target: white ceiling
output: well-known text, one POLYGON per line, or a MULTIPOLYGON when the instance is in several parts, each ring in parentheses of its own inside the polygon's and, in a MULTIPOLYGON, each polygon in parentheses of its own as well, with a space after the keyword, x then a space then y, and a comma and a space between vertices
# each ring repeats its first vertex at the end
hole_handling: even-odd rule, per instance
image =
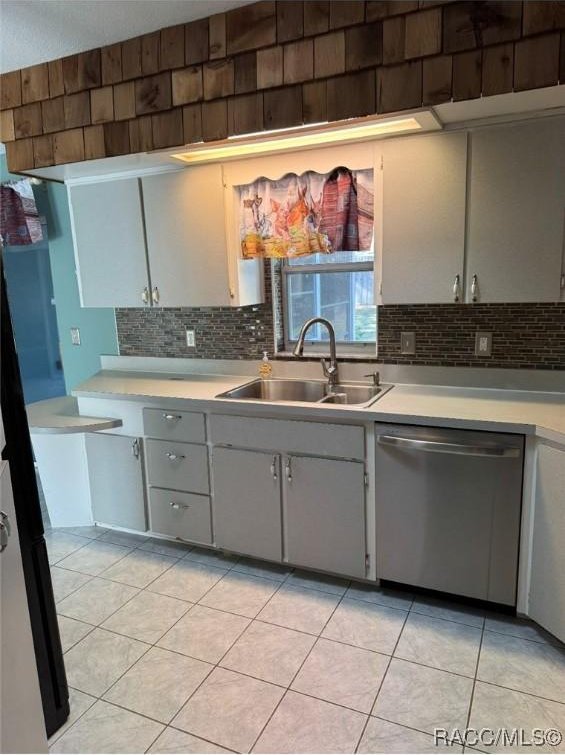
POLYGON ((21 68, 130 38, 168 26, 206 16, 249 3, 254 0, 0 0, 0 72, 21 68))

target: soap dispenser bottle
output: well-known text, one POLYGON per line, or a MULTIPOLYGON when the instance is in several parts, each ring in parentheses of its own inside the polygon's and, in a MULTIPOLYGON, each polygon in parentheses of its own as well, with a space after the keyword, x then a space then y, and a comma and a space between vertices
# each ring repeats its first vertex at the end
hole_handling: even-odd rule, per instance
POLYGON ((263 355, 259 369, 259 374, 262 379, 266 379, 270 377, 272 373, 272 365, 269 359, 267 351, 263 351, 263 355))

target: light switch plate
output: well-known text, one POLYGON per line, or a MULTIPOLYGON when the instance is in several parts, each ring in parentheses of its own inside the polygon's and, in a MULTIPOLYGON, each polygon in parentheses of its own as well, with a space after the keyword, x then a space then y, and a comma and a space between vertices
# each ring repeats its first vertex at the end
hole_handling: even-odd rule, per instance
POLYGON ((77 327, 72 327, 71 329, 70 327, 71 341, 72 345, 77 346, 81 346, 80 329, 77 327))
POLYGON ((186 331, 186 344, 188 348, 194 348, 196 347, 195 338, 195 331, 196 330, 187 328, 186 331))
POLYGON ((492 332, 476 332, 475 337, 475 356, 483 357, 487 357, 491 356, 492 348, 492 332))
POLYGON ((416 350, 415 339, 415 332, 401 332, 401 354, 415 354, 416 350))

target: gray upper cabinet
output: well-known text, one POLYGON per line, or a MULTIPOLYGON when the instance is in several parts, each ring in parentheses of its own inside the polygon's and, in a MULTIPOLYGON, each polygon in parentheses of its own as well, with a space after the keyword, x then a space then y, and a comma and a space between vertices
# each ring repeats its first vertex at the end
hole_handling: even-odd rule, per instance
POLYGON ((467 301, 490 302, 559 302, 564 248, 565 206, 565 117, 551 117, 528 122, 479 129, 471 134, 470 186, 466 272, 467 301), (473 275, 476 281, 473 293, 473 275))
POLYGON ((533 538, 529 601, 529 616, 565 643, 565 552, 563 545, 565 538, 565 448, 552 447, 548 445, 540 445, 538 449, 534 506, 533 538))
POLYGON ((191 167, 181 171, 142 178, 142 183, 149 264, 151 272, 154 303, 166 307, 189 306, 229 306, 231 302, 226 241, 222 168, 219 163, 191 167))
POLYGON ((85 307, 140 307, 144 305, 144 300, 149 301, 149 282, 146 258, 139 181, 135 178, 72 185, 68 187, 71 221, 81 305, 85 307))
POLYGON ((254 451, 217 447, 213 451, 213 504, 215 540, 218 547, 273 561, 282 561, 282 549, 280 478, 280 455, 254 451))
POLYGON ((294 456, 283 457, 284 471, 284 511, 286 554, 288 561, 293 564, 355 577, 365 578, 366 573, 365 508, 365 480, 363 463, 350 461, 294 456))
POLYGON ((380 292, 380 301, 384 304, 431 303, 447 303, 462 299, 462 290, 464 266, 467 137, 464 132, 389 140, 383 144, 383 207, 381 256, 377 263, 376 282, 380 292))
POLYGON ((141 442, 138 438, 101 433, 91 433, 86 435, 86 449, 93 515, 95 521, 102 523, 139 531, 147 531, 146 519, 141 442))

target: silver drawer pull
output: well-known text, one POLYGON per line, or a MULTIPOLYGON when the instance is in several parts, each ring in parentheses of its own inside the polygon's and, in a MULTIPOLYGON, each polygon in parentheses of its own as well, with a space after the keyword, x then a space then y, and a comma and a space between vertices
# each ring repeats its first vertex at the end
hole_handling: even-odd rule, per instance
POLYGON ((184 504, 180 504, 176 502, 170 500, 169 505, 170 507, 175 510, 188 509, 190 505, 184 504))
POLYGON ((401 448, 430 452, 474 456, 505 457, 511 457, 515 458, 520 456, 520 449, 516 447, 506 446, 483 446, 445 442, 424 440, 413 438, 407 438, 399 436, 376 435, 377 444, 395 446, 401 448))
POLYGON ((162 413, 162 418, 167 421, 174 421, 181 420, 183 416, 179 415, 172 414, 166 413, 162 413))
POLYGON ((270 468, 272 476, 275 481, 278 479, 277 468, 277 456, 274 456, 270 468))
POLYGON ((175 461, 181 459, 186 459, 185 455, 181 454, 176 454, 172 452, 168 451, 169 452, 165 452, 166 457, 171 461, 175 461))
POLYGON ((285 466, 286 476, 289 483, 292 482, 292 477, 291 460, 292 459, 288 458, 285 466))

